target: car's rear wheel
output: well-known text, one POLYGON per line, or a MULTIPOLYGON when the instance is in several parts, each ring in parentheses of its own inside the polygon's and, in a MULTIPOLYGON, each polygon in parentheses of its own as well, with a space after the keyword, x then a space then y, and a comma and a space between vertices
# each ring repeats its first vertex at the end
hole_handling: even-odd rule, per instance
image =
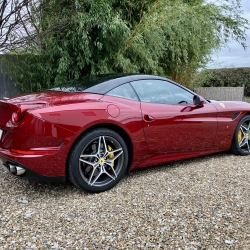
POLYGON ((237 126, 233 139, 231 149, 232 152, 236 154, 243 155, 249 155, 250 153, 250 115, 246 115, 240 120, 237 126))
POLYGON ((108 190, 117 184, 126 171, 128 163, 128 152, 126 144, 121 136, 113 130, 102 128, 104 129, 96 129, 89 132, 80 139, 73 148, 70 153, 68 165, 68 172, 67 174, 70 181, 76 186, 89 192, 100 192, 108 190))

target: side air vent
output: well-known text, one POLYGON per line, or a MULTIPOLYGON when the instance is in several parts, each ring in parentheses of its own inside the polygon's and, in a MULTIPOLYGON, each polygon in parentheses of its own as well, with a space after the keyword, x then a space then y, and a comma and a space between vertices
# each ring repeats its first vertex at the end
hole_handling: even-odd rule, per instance
POLYGON ((240 112, 237 112, 239 113, 235 113, 232 117, 232 120, 235 120, 240 114, 240 112))

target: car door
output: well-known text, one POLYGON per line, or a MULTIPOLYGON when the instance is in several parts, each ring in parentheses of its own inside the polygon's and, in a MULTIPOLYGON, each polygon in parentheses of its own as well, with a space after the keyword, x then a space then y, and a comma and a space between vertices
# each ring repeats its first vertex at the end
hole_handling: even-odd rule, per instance
POLYGON ((180 86, 170 82, 161 80, 142 80, 131 82, 141 101, 141 106, 144 131, 148 146, 152 150, 156 152, 164 152, 171 153, 175 152, 196 151, 211 149, 215 146, 215 142, 217 129, 217 109, 211 104, 207 103, 202 107, 200 107, 193 105, 193 98, 194 94, 185 89, 180 86))

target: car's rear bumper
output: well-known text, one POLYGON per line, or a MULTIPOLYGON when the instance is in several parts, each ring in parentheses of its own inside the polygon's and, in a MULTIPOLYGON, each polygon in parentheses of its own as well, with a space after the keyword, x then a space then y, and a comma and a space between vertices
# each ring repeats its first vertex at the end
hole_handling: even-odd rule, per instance
POLYGON ((7 158, 1 154, 0 155, 0 168, 4 168, 5 170, 11 174, 22 177, 34 180, 49 182, 65 182, 66 180, 66 176, 45 176, 38 173, 34 171, 20 163, 8 158, 7 158))

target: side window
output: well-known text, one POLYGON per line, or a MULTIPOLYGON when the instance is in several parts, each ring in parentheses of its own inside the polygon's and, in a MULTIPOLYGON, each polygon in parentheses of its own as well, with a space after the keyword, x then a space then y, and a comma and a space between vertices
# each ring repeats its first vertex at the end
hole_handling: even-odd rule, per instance
POLYGON ((131 82, 132 85, 136 91, 141 101, 144 102, 158 103, 167 104, 193 104, 193 94, 179 86, 167 81, 157 80, 141 80, 137 81, 131 82))
POLYGON ((130 83, 126 83, 126 84, 121 85, 113 89, 106 94, 106 95, 118 97, 128 99, 134 100, 138 101, 138 98, 135 92, 131 86, 130 83))

